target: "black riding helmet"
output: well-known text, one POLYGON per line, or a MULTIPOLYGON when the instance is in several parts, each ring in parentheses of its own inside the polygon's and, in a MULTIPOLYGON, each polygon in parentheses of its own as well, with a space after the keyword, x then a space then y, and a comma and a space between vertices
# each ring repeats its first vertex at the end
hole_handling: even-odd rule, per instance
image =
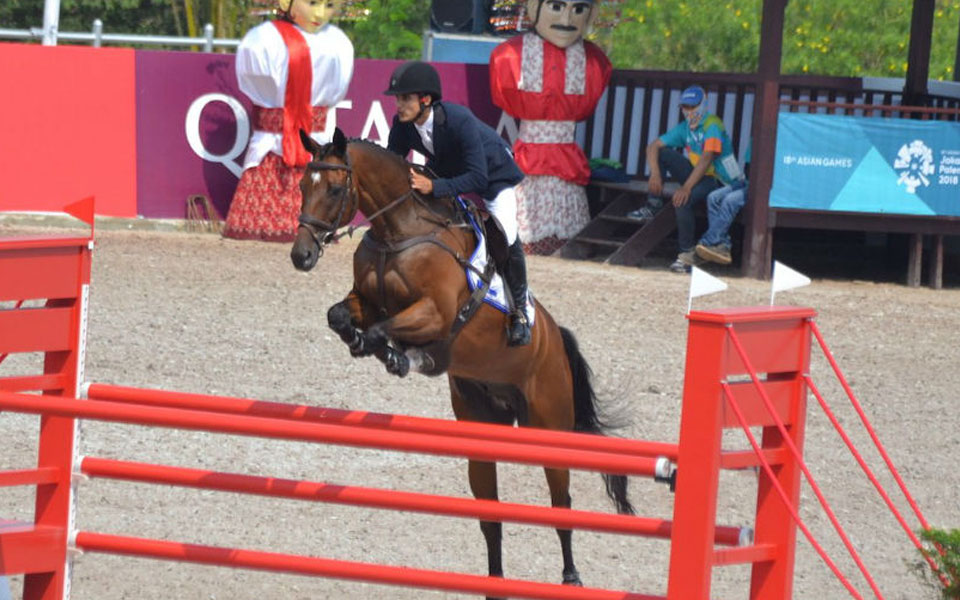
POLYGON ((391 76, 389 86, 384 95, 415 94, 431 95, 434 101, 441 100, 442 90, 439 76, 433 65, 420 61, 408 61, 397 67, 391 76))

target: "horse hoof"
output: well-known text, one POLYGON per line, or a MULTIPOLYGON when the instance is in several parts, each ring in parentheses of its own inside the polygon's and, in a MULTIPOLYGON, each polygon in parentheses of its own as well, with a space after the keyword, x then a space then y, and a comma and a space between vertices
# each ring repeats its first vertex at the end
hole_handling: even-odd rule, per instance
POLYGON ((580 579, 578 572, 567 574, 566 572, 563 576, 563 585, 566 585, 578 587, 583 587, 583 583, 580 579))
POLYGON ((410 366, 410 360, 403 354, 395 352, 391 354, 386 363, 386 367, 388 372, 399 377, 404 377, 408 374, 410 366))

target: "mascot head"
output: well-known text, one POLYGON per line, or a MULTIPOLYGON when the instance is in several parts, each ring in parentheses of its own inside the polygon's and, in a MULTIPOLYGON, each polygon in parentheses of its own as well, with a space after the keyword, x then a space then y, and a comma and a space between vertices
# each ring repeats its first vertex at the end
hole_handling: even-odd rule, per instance
POLYGON ((544 39, 561 48, 566 48, 581 40, 589 29, 595 15, 597 2, 593 0, 527 0, 527 12, 533 24, 535 31, 544 39))
POLYGON ((309 33, 316 33, 342 10, 345 0, 277 0, 277 5, 282 16, 291 21, 309 33))

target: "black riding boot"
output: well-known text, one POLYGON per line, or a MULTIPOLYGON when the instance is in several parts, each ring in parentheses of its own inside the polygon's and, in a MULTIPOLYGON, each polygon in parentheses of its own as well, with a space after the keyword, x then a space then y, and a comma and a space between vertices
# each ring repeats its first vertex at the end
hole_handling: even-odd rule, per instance
POLYGON ((513 310, 509 317, 509 322, 507 330, 507 346, 517 346, 529 344, 531 339, 531 334, 525 311, 528 289, 526 273, 525 257, 519 237, 509 248, 509 257, 505 274, 506 281, 513 304, 513 310))

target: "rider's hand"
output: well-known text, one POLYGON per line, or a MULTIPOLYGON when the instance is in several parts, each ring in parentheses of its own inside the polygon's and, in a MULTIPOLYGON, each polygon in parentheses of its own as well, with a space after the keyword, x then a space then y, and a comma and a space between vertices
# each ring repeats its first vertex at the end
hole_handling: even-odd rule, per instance
POLYGON ((411 168, 410 173, 409 182, 412 188, 417 191, 424 194, 431 194, 433 191, 433 181, 427 177, 417 172, 411 168))

